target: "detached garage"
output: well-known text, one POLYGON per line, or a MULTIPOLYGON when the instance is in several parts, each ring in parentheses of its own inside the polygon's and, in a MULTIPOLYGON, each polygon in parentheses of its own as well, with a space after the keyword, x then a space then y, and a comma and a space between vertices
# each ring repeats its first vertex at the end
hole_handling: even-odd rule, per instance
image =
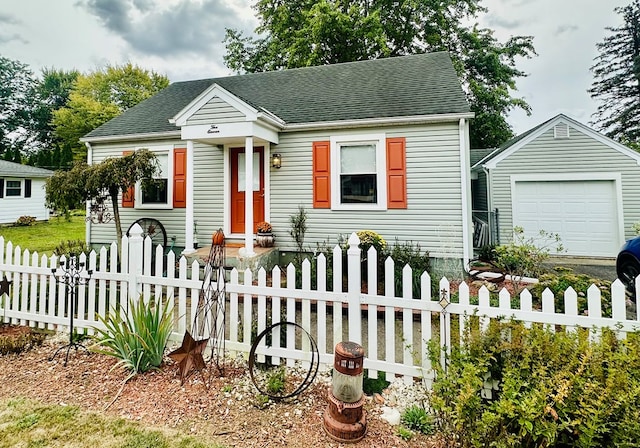
POLYGON ((640 154, 600 134, 586 126, 564 115, 559 115, 517 137, 489 154, 472 167, 474 213, 486 215, 486 210, 477 210, 475 204, 486 204, 489 211, 497 212, 497 226, 500 242, 510 241, 514 226, 523 227, 526 237, 535 237, 542 230, 560 235, 567 255, 594 257, 615 257, 624 240, 633 236, 632 225, 640 220, 640 154))

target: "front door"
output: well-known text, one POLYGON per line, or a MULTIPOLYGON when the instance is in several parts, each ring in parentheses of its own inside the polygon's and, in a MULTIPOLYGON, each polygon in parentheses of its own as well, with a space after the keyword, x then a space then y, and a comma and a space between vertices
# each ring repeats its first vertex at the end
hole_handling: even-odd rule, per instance
MULTIPOLYGON (((231 148, 231 233, 245 233, 245 148, 231 148)), ((254 147, 253 168, 253 230, 255 233, 257 223, 264 220, 264 147, 254 147)))

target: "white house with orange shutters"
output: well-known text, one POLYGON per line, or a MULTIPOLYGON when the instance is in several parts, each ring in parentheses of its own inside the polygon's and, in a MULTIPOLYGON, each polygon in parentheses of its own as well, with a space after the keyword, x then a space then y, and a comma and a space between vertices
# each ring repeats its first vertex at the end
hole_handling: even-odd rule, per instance
MULTIPOLYGON (((361 230, 375 230, 388 241, 414 241, 434 257, 467 260, 472 254, 468 122, 473 116, 447 52, 426 54, 174 83, 167 88, 84 136, 90 164, 144 147, 154 151, 161 162, 160 188, 148 192, 139 188, 122 198, 121 214, 124 227, 140 218, 156 218, 185 253, 193 252, 197 241, 204 243, 220 227, 228 238, 243 244, 245 255, 253 254, 256 223, 265 220, 272 224, 279 249, 286 251, 296 248, 289 234, 291 217, 302 205, 308 214, 305 243, 310 249, 323 242, 336 243, 338 236, 361 230)), ((116 234, 114 224, 87 224, 87 239, 93 246, 112 242, 116 234)))

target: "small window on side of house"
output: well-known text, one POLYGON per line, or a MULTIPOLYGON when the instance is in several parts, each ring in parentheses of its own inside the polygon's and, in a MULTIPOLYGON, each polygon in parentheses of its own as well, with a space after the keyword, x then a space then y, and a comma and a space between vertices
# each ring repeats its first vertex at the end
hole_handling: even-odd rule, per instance
POLYGON ((5 197, 22 197, 22 182, 19 180, 7 180, 5 183, 5 197))

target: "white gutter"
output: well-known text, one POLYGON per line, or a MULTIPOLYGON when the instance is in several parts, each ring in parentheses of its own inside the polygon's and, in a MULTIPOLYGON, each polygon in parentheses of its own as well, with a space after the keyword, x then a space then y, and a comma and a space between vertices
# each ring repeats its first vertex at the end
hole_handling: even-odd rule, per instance
POLYGON ((470 180, 469 171, 470 169, 468 156, 469 152, 468 131, 468 126, 465 118, 460 118, 459 123, 460 160, 461 168, 461 190, 462 212, 462 221, 463 225, 462 229, 463 243, 463 267, 468 272, 469 263, 472 256, 472 231, 470 195, 470 180))
POLYGON ((472 118, 476 115, 473 113, 458 113, 454 114, 422 115, 387 118, 376 118, 357 120, 341 120, 321 122, 285 124, 282 132, 289 132, 305 130, 311 130, 333 128, 346 128, 387 125, 415 124, 426 123, 435 123, 456 121, 468 118, 472 118))
POLYGON ((80 141, 85 143, 94 142, 92 143, 112 142, 144 139, 155 140, 180 137, 181 133, 180 129, 173 131, 167 131, 160 133, 148 133, 134 134, 109 136, 97 137, 81 138, 80 141))

